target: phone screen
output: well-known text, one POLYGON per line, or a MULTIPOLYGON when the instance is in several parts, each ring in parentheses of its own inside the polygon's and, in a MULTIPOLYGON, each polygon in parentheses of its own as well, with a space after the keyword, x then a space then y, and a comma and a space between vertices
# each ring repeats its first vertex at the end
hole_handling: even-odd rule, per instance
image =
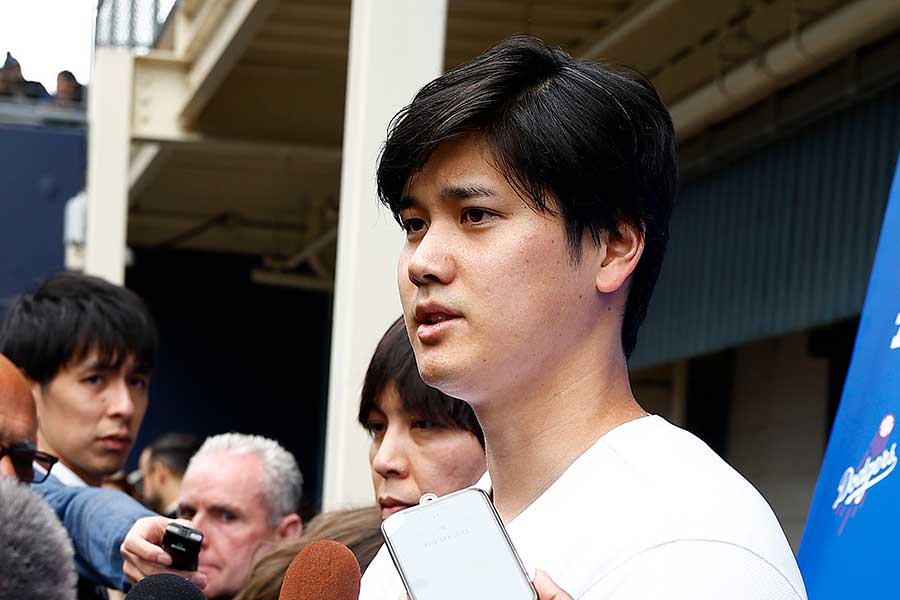
POLYGON ((536 594, 499 518, 486 494, 479 489, 467 489, 393 514, 383 522, 382 527, 388 547, 412 600, 459 600, 463 598, 489 598, 499 600, 536 600, 536 594))

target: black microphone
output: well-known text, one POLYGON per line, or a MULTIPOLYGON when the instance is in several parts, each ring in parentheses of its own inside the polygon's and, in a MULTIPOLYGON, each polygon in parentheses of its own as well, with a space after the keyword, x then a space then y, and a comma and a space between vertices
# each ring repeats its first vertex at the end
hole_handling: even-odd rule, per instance
POLYGON ((146 577, 136 584, 126 595, 126 600, 206 600, 206 596, 194 584, 184 577, 169 573, 160 573, 146 577))

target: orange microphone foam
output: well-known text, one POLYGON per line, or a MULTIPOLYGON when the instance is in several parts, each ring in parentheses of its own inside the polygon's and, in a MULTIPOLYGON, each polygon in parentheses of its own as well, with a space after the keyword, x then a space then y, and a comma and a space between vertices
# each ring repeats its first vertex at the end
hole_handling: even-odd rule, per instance
POLYGON ((356 557, 345 545, 331 540, 319 540, 308 545, 298 553, 287 569, 279 595, 279 600, 358 600, 360 587, 361 571, 356 557))

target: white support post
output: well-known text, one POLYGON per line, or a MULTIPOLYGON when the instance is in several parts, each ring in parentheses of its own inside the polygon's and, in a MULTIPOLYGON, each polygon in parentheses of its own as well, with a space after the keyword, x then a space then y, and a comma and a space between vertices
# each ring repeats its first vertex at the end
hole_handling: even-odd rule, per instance
POLYGON ((120 285, 124 283, 126 259, 126 245, 129 178, 133 60, 130 49, 98 47, 95 53, 94 69, 89 94, 88 162, 87 167, 87 210, 84 264, 84 271, 120 285))
POLYGON ((339 223, 327 423, 323 510, 375 503, 368 461, 368 437, 356 420, 363 377, 374 348, 389 324, 401 313, 397 289, 396 263, 402 239, 401 232, 388 212, 379 208, 375 188, 376 160, 392 116, 411 100, 420 87, 442 73, 446 24, 447 0, 392 0, 391 10, 385 10, 382 0, 352 0, 347 91, 345 111, 339 223))

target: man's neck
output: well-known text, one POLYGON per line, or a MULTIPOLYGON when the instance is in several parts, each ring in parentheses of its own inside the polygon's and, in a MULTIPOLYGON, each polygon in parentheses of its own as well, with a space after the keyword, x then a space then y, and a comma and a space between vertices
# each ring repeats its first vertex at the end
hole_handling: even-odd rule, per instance
POLYGON ((488 468, 490 472, 495 506, 505 522, 509 522, 524 510, 559 478, 568 467, 604 434, 621 424, 646 415, 634 399, 631 391, 624 357, 615 356, 598 365, 580 365, 587 370, 578 370, 579 365, 570 363, 561 372, 549 377, 543 372, 540 378, 510 391, 504 400, 482 403, 476 411, 485 433, 488 468))

